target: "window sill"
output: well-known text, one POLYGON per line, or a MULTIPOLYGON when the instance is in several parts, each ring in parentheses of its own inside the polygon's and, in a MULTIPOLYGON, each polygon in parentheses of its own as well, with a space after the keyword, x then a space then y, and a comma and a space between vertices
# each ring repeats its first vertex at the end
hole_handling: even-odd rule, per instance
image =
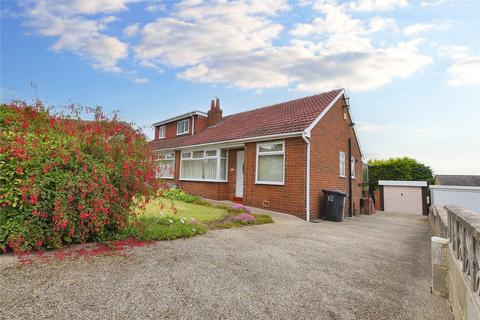
POLYGON ((182 133, 177 133, 176 136, 179 136, 189 134, 189 132, 186 132, 182 133))
POLYGON ((267 185, 280 186, 284 186, 284 182, 267 182, 259 181, 255 181, 255 184, 260 185, 267 185))
POLYGON ((339 177, 341 178, 345 178, 346 179, 348 177, 340 175, 339 177))
POLYGON ((202 182, 219 183, 225 183, 229 181, 227 180, 212 180, 196 179, 191 179, 181 178, 178 180, 183 181, 187 181, 198 182, 202 182))
POLYGON ((155 177, 158 179, 167 179, 172 180, 175 178, 173 177, 155 177))

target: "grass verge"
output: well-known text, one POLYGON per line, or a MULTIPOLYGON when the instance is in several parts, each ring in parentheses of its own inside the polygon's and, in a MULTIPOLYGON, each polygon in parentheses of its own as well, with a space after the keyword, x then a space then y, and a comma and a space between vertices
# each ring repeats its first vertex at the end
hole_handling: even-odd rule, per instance
POLYGON ((190 223, 185 219, 167 216, 163 217, 145 216, 138 216, 135 221, 132 221, 127 227, 116 234, 115 235, 113 240, 117 240, 130 238, 134 238, 141 241, 166 240, 173 240, 179 238, 187 238, 206 233, 208 229, 204 224, 190 223))

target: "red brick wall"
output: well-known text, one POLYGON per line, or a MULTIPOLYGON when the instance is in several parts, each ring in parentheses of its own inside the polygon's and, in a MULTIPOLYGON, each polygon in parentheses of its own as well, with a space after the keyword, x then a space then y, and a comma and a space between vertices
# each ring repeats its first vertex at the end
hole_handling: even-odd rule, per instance
POLYGON ((198 133, 206 129, 207 127, 207 119, 206 117, 194 116, 195 118, 195 133, 198 133))
MULTIPOLYGON (((352 180, 353 199, 352 204, 358 215, 360 211, 360 202, 362 175, 362 169, 360 152, 352 129, 349 125, 351 121, 346 110, 343 107, 343 100, 339 99, 337 102, 325 115, 318 125, 313 128, 311 134, 311 182, 310 205, 311 219, 317 219, 322 209, 323 201, 322 189, 335 189, 340 190, 348 194, 348 178, 339 177, 339 151, 345 152, 346 164, 345 169, 348 177, 349 162, 348 155, 348 138, 352 138, 352 155, 356 158, 355 169, 356 179, 352 180), (347 113, 347 120, 344 119, 344 113, 347 113)), ((348 217, 348 198, 346 198, 344 212, 348 217)))
MULTIPOLYGON (((352 153, 356 160, 355 167, 356 179, 352 181, 353 193, 353 208, 359 215, 362 177, 362 169, 360 153, 353 130, 349 127, 350 119, 344 107, 341 98, 330 110, 311 132, 311 186, 310 201, 311 219, 317 219, 322 209, 323 199, 322 189, 338 189, 348 194, 348 178, 339 177, 339 152, 343 151, 346 156, 346 173, 348 174, 349 165, 348 160, 348 137, 352 138, 352 153), (344 111, 347 115, 347 120, 344 119, 344 111)), ((306 146, 301 137, 285 139, 285 184, 281 186, 255 184, 256 166, 256 143, 246 143, 245 148, 244 197, 244 204, 293 214, 305 219, 306 146)), ((180 161, 180 152, 176 151, 176 159, 175 180, 169 180, 189 192, 208 198, 220 200, 226 199, 232 200, 235 193, 236 171, 236 152, 241 149, 229 150, 228 167, 228 182, 205 182, 179 181, 180 161)), ((345 201, 345 214, 348 215, 348 199, 345 201)), ((172 122, 174 133, 176 133, 176 125, 172 122)))
POLYGON ((290 138, 285 140, 285 170, 284 185, 267 185, 255 184, 256 166, 256 147, 257 143, 247 143, 245 146, 245 158, 244 203, 251 206, 274 210, 292 214, 305 219, 305 196, 306 146, 304 142, 301 138, 290 138))
MULTIPOLYGON (((176 132, 176 125, 177 121, 182 120, 184 120, 183 119, 179 119, 179 120, 165 124, 166 128, 165 137, 164 139, 171 139, 177 137, 176 132)), ((196 115, 194 116, 195 120, 195 132, 193 133, 198 133, 206 129, 207 127, 207 118, 196 115)), ((192 130, 192 118, 190 117, 186 117, 188 118, 183 118, 185 119, 189 118, 189 134, 191 134, 192 130)), ((159 137, 159 127, 161 126, 157 126, 156 128, 155 126, 155 139, 157 140, 159 137)))

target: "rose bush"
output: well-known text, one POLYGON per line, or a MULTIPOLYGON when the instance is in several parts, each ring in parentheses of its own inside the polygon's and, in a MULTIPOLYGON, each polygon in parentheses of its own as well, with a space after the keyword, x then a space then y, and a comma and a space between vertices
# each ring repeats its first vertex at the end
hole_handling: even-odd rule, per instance
POLYGON ((140 130, 135 130, 132 125, 118 120, 116 116, 109 120, 99 108, 82 110, 93 113, 95 120, 85 121, 78 119, 79 109, 72 109, 68 116, 52 113, 40 103, 30 106, 20 102, 0 106, 0 251, 22 251, 41 248, 57 248, 66 244, 105 239, 125 227, 129 217, 132 213, 131 207, 134 196, 148 201, 157 188, 155 173, 156 167, 146 138, 140 130))

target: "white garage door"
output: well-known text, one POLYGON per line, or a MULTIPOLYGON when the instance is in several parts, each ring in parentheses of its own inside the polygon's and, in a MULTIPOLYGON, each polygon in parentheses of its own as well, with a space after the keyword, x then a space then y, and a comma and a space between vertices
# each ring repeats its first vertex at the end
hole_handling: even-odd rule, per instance
POLYGON ((417 214, 421 215, 423 213, 422 206, 422 187, 389 186, 384 186, 384 210, 387 212, 393 212, 406 213, 417 214))

